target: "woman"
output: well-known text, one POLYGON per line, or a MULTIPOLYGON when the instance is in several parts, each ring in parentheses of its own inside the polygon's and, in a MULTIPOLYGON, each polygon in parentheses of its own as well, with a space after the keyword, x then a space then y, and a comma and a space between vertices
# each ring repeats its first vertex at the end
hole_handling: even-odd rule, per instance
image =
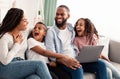
POLYGON ((0 79, 52 79, 47 67, 45 64, 39 61, 30 61, 24 60, 25 58, 25 52, 27 48, 27 36, 29 32, 27 30, 26 31, 28 22, 27 20, 23 10, 16 8, 11 8, 7 13, 3 20, 2 24, 0 28, 0 51, 1 49, 0 56, 0 79))

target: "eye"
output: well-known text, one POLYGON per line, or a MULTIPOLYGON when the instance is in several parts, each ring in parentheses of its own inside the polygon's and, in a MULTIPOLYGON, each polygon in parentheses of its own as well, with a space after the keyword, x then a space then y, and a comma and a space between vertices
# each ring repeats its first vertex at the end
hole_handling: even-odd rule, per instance
POLYGON ((38 29, 40 30, 43 29, 39 27, 38 29))
POLYGON ((27 22, 27 19, 22 19, 22 21, 27 22))

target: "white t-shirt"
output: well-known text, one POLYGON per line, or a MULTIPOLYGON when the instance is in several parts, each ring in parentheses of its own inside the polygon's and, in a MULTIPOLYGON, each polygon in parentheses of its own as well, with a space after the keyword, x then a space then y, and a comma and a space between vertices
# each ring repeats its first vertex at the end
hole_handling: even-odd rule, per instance
POLYGON ((37 41, 33 38, 29 38, 28 41, 28 45, 27 58, 29 60, 37 60, 45 62, 43 63, 48 63, 49 61, 48 62, 48 57, 46 57, 35 52, 31 50, 30 49, 36 46, 40 46, 41 48, 46 49, 45 45, 44 44, 44 43, 37 41))
POLYGON ((75 57, 75 53, 71 45, 71 40, 72 42, 71 36, 72 38, 72 34, 67 28, 63 30, 60 30, 60 33, 59 33, 61 41, 62 41, 63 48, 63 52, 60 53, 67 55, 71 57, 75 57))

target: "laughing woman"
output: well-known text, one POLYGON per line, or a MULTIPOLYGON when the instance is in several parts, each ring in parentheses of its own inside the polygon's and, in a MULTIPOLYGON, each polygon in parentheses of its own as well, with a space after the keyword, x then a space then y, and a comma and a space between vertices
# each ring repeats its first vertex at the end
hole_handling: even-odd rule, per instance
POLYGON ((3 20, 2 25, 0 27, 0 79, 52 79, 47 67, 46 64, 45 64, 40 61, 30 61, 24 60, 25 58, 25 52, 27 48, 27 38, 28 34, 27 27, 28 22, 23 10, 16 8, 11 8, 7 13, 3 20))

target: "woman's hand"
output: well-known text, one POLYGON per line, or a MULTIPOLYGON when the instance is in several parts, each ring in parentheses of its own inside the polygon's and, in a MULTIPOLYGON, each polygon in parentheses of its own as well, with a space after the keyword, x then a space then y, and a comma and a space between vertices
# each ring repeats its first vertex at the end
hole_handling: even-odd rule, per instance
POLYGON ((14 43, 18 43, 21 44, 23 40, 22 35, 19 33, 18 35, 12 34, 14 41, 14 43))
POLYGON ((76 60, 76 59, 65 55, 63 58, 57 59, 57 62, 59 62, 70 68, 75 70, 76 69, 81 67, 80 63, 78 63, 80 62, 76 60))

